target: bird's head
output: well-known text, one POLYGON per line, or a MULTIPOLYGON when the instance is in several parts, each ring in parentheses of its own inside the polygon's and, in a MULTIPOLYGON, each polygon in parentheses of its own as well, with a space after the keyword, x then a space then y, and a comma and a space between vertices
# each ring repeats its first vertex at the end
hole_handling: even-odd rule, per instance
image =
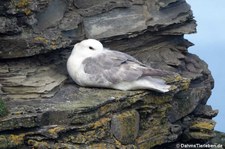
POLYGON ((76 44, 75 45, 73 50, 72 53, 73 55, 73 53, 78 54, 84 56, 92 56, 104 50, 104 48, 101 42, 97 40, 93 39, 88 39, 84 40, 76 44))

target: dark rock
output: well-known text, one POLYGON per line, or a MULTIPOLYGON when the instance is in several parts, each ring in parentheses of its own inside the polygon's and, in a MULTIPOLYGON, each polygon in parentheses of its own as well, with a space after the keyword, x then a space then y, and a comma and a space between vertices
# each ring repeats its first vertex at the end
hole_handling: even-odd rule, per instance
POLYGON ((1 119, 0 127, 0 131, 11 130, 25 128, 31 128, 36 127, 40 125, 40 121, 39 123, 37 116, 26 116, 22 117, 12 116, 12 117, 8 119, 9 118, 5 118, 1 119))
POLYGON ((175 2, 179 0, 158 0, 156 1, 158 5, 162 8, 163 8, 169 5, 170 4, 175 2))
POLYGON ((18 57, 29 56, 29 53, 36 52, 37 52, 37 50, 27 49, 27 43, 26 39, 20 38, 16 38, 6 37, 0 40, 0 47, 2 50, 0 52, 0 58, 5 58, 18 57))
POLYGON ((206 118, 211 118, 215 117, 218 113, 220 111, 216 110, 212 110, 212 107, 208 105, 199 105, 194 112, 194 116, 195 115, 199 117, 206 118))
MULTIPOLYGON (((150 30, 158 30, 158 28, 163 28, 174 24, 178 25, 181 24, 185 25, 185 23, 183 23, 188 21, 188 20, 192 20, 192 13, 190 9, 190 6, 186 4, 185 0, 181 0, 174 2, 167 6, 168 7, 163 7, 161 8, 155 7, 155 2, 153 1, 148 1, 148 5, 149 5, 148 9, 150 14, 153 14, 151 18, 151 19, 148 20, 147 25, 147 27, 148 25, 150 30), (157 28, 154 27, 157 26, 157 28), (167 14, 169 15, 164 15, 167 14)), ((188 30, 188 33, 195 32, 196 30, 196 23, 192 24, 192 27, 185 27, 185 30, 188 30)), ((184 31, 184 27, 182 31, 181 29, 182 33, 184 31)), ((190 22, 186 23, 190 25, 190 22)), ((176 31, 178 31, 177 29, 176 31)))
POLYGON ((6 115, 7 115, 8 111, 5 103, 0 97, 0 117, 2 117, 6 115))
POLYGON ((100 15, 86 18, 84 20, 84 25, 86 34, 88 38, 105 38, 113 36, 123 35, 128 33, 146 29, 147 28, 146 23, 146 18, 145 14, 149 13, 141 6, 133 6, 133 7, 126 9, 121 8, 113 10, 107 13, 104 13, 100 15), (116 32, 114 31, 117 30, 116 32))
POLYGON ((186 142, 206 142, 215 136, 214 130, 215 122, 211 119, 219 112, 206 105, 214 85, 214 81, 206 63, 197 56, 189 53, 187 48, 194 44, 184 39, 184 34, 196 33, 196 24, 189 6, 185 0, 103 0, 92 1, 88 0, 35 0, 31 1, 25 0, 16 1, 0 1, 0 35, 0 96, 4 103, 3 109, 0 102, 0 114, 7 109, 8 113, 0 118, 0 148, 99 148, 112 149, 117 148, 126 149, 139 148, 143 149, 156 148, 175 148, 177 143, 186 142), (66 61, 75 43, 85 38, 96 38, 101 40, 105 47, 130 54, 145 64, 155 68, 169 71, 173 75, 169 75, 163 78, 171 87, 169 92, 164 94, 146 90, 134 91, 123 91, 95 88, 85 88, 77 86, 68 75, 66 68, 66 61))
POLYGON ((111 129, 112 133, 115 137, 118 140, 123 144, 130 144, 134 142, 138 134, 139 128, 139 113, 136 111, 129 111, 116 115, 113 116, 111 122, 111 129))
POLYGON ((60 22, 59 27, 61 29, 64 31, 66 31, 76 29, 78 28, 78 24, 82 23, 81 22, 81 18, 80 15, 76 12, 72 12, 74 11, 66 13, 60 22))
POLYGON ((21 32, 21 28, 19 28, 19 26, 17 24, 17 18, 13 18, 9 19, 5 17, 0 17, 0 23, 1 21, 0 28, 0 34, 9 34, 7 35, 13 34, 17 34, 21 32))
POLYGON ((214 145, 212 148, 213 149, 220 148, 224 148, 225 144, 225 133, 217 131, 215 131, 215 137, 208 141, 210 142, 207 143, 214 145))
POLYGON ((188 91, 182 92, 181 92, 177 94, 173 101, 173 105, 172 109, 169 113, 169 119, 173 122, 178 121, 176 120, 180 119, 193 112, 200 101, 205 95, 201 93, 205 92, 205 89, 199 88, 195 88, 188 91))
POLYGON ((44 11, 37 14, 37 19, 38 21, 36 26, 34 26, 34 29, 38 31, 42 31, 50 27, 57 25, 57 21, 58 23, 63 17, 67 7, 66 1, 56 0, 52 0, 49 4, 47 8, 44 11))
MULTIPOLYGON (((99 0, 95 1, 87 0, 74 0, 74 4, 77 8, 84 9, 88 11, 89 8, 90 10, 90 6, 94 11, 97 9, 104 11, 108 11, 114 9, 112 8, 124 7, 128 7, 132 5, 130 4, 144 4, 144 1, 142 0, 131 1, 129 0, 99 0)), ((94 15, 92 14, 86 14, 89 15, 94 15)))
MULTIPOLYGON (((74 5, 79 8, 86 8, 91 7, 91 6, 100 4, 106 1, 106 0, 95 0, 97 1, 89 0, 74 0, 74 5)), ((108 1, 110 0, 107 0, 108 1)))
POLYGON ((95 15, 100 14, 106 12, 107 12, 116 8, 124 8, 131 7, 132 5, 132 3, 131 2, 127 0, 123 1, 113 0, 115 1, 112 1, 106 2, 100 5, 96 5, 92 6, 92 9, 89 8, 85 9, 80 9, 79 12, 81 15, 86 17, 95 15))
POLYGON ((26 0, 21 0, 12 4, 2 0, 1 10, 6 10, 4 13, 4 17, 1 17, 5 23, 0 27, 4 35, 11 35, 11 38, 6 36, 0 37, 0 39, 9 43, 12 41, 24 41, 26 44, 19 50, 13 47, 20 47, 20 43, 13 44, 17 46, 8 46, 5 44, 1 43, 3 52, 0 52, 0 57, 5 59, 10 58, 27 57, 44 53, 47 53, 57 49, 72 47, 74 43, 87 37, 96 38, 109 38, 117 36, 123 36, 134 37, 148 30, 155 32, 161 35, 182 35, 185 33, 190 33, 195 32, 196 25, 193 18, 189 5, 187 5, 185 1, 147 1, 146 3, 142 0, 133 1, 127 0, 119 0, 121 1, 109 0, 105 1, 99 0, 94 2, 89 0, 83 1, 76 0, 62 1, 58 0, 48 1, 47 0, 30 2, 26 0), (5 16, 11 15, 15 19, 10 19, 5 16), (12 34, 20 34, 20 36, 12 36, 12 34), (98 25, 98 29, 93 25, 98 25), (76 9, 73 5, 74 3, 77 8, 76 9), (85 18, 84 16, 90 16, 85 18))
POLYGON ((65 75, 59 73, 53 68, 55 67, 47 66, 40 66, 37 61, 33 61, 27 60, 25 65, 24 66, 24 61, 17 61, 15 64, 14 62, 3 63, 3 70, 1 74, 0 73, 2 87, 1 89, 4 93, 9 95, 8 97, 20 99, 23 98, 29 98, 46 97, 50 97, 54 95, 57 90, 55 89, 66 79, 65 75), (9 71, 4 71, 4 70, 8 70, 9 71))
POLYGON ((183 128, 179 125, 175 125, 171 126, 171 132, 177 134, 181 133, 182 129, 183 128))

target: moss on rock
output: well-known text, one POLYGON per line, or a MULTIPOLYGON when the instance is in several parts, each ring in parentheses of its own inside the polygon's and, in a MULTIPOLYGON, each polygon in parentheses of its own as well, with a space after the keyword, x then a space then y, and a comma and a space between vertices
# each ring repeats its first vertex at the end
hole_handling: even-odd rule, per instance
POLYGON ((8 111, 4 101, 1 99, 0 100, 0 117, 2 117, 6 115, 7 115, 8 111))

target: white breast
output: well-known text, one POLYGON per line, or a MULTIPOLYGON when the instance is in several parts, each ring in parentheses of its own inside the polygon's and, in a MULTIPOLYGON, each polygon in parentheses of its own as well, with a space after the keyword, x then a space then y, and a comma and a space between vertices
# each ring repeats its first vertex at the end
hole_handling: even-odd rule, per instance
POLYGON ((76 56, 72 55, 68 58, 67 65, 67 70, 70 76, 76 83, 80 85, 84 85, 83 82, 84 79, 85 81, 85 76, 84 69, 82 63, 82 62, 84 59, 85 58, 80 58, 76 56))

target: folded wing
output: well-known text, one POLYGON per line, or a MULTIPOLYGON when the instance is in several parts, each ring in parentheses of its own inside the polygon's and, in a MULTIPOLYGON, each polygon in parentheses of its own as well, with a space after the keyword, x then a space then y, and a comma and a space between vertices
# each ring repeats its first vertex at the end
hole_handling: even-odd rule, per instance
POLYGON ((108 81, 112 83, 113 84, 119 83, 125 81, 125 82, 129 82, 137 80, 142 77, 149 76, 160 76, 165 75, 165 72, 160 70, 151 68, 146 66, 131 56, 120 52, 107 50, 107 51, 95 57, 91 57, 86 59, 83 61, 84 69, 85 73, 96 76, 99 76, 98 80, 99 78, 104 79, 101 81, 108 81))

